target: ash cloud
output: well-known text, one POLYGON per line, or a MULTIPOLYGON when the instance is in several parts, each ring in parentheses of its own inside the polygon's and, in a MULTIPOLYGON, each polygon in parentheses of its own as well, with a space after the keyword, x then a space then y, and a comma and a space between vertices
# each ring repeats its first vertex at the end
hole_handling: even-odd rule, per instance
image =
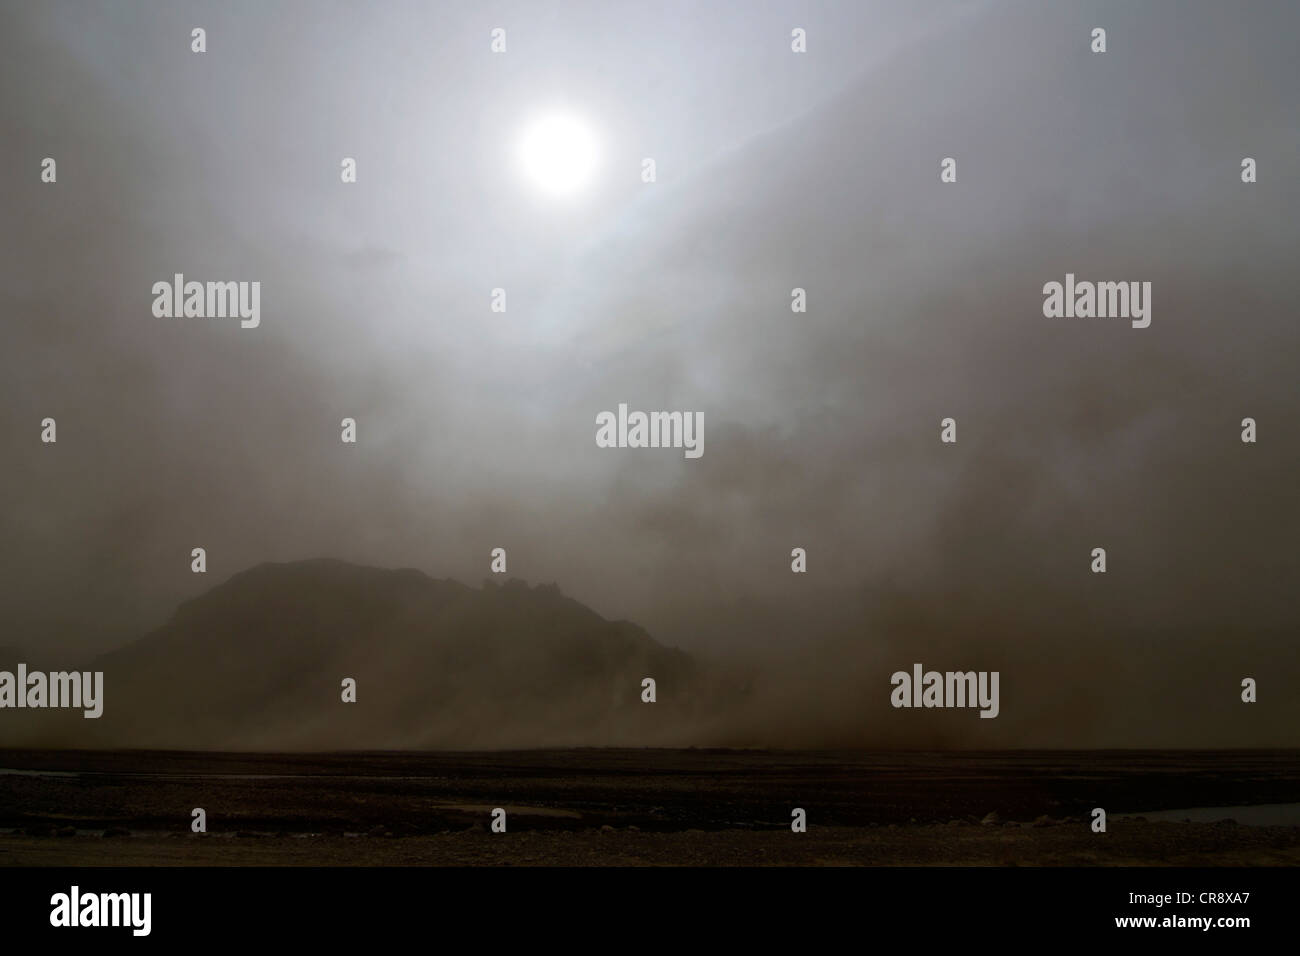
POLYGON ((749 695, 683 742, 781 746, 1296 746, 1297 412, 1297 196, 1296 10, 1273 4, 1090 4, 1052 11, 1030 3, 814 7, 808 56, 788 54, 789 12, 773 3, 742 17, 683 5, 650 12, 575 5, 561 24, 520 5, 494 12, 511 31, 512 52, 491 62, 486 23, 463 11, 435 20, 417 6, 386 8, 358 32, 346 8, 285 5, 282 12, 140 4, 104 11, 59 4, 2 9, 5 348, 0 356, 0 564, 6 644, 73 666, 159 626, 176 605, 246 567, 320 556, 477 582, 497 545, 524 578, 557 581, 578 601, 747 682, 749 695), (568 212, 545 209, 515 187, 506 159, 515 124, 559 95, 591 110, 628 174, 568 212), (152 319, 149 286, 176 273, 262 281, 264 322, 258 330, 152 319), (710 436, 703 459, 596 449, 594 415, 625 400, 631 407, 702 409, 710 436), (890 710, 888 675, 912 664, 1003 672, 1000 718, 890 710), (1065 276, 1153 282, 1153 324, 1043 318, 1041 286, 1065 276), (658 156, 663 181, 644 188, 635 177, 641 155, 658 156), (191 55, 186 36, 199 23, 209 30, 209 54, 191 55), (188 552, 205 546, 214 573, 190 575, 188 552), (338 159, 356 155, 357 187, 338 184, 338 159), (1260 679, 1260 704, 1238 702, 1242 676, 1260 679), (359 420, 359 446, 338 443, 341 417, 359 420), (1111 52, 1090 55, 1086 36, 1106 25, 1111 52), (59 419, 58 446, 38 443, 43 416, 59 419), (1238 181, 1242 156, 1260 160, 1260 183, 1238 181), (59 158, 58 185, 38 182, 43 156, 59 158), (789 573, 791 547, 808 548, 809 574, 789 573), (957 158, 958 183, 939 185, 938 161, 957 158), (1107 548, 1109 573, 1088 573, 1091 548, 1107 548), (494 286, 510 290, 505 316, 486 308, 494 286), (1259 420, 1259 444, 1239 442, 1240 419, 1259 420), (808 289, 809 313, 789 312, 792 287, 808 289), (958 444, 938 442, 944 416, 958 420, 958 444))

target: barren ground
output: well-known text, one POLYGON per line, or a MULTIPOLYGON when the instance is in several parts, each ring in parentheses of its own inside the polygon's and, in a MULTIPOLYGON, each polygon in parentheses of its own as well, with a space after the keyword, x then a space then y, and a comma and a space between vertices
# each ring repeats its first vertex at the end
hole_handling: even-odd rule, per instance
POLYGON ((811 753, 675 750, 567 750, 498 753, 254 754, 0 751, 0 866, 252 865, 1300 865, 1300 828, 1115 820, 1113 815, 1183 807, 1300 802, 1300 755, 1293 751, 1167 752, 811 753), (1087 820, 1098 805, 1112 816, 1105 834, 1092 833, 1087 820), (808 833, 792 834, 789 823, 794 806, 807 810, 808 833), (488 832, 493 807, 507 809, 507 833, 488 832), (190 833, 191 809, 206 809, 208 833, 190 833))

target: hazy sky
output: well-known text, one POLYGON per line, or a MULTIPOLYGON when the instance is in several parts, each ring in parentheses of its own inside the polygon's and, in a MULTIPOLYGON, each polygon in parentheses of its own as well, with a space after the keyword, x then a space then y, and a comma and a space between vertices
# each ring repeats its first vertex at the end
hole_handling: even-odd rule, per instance
POLYGON ((5 3, 0 4, 0 138, 4 347, 0 351, 0 645, 102 649, 158 625, 177 603, 258 562, 325 556, 479 582, 495 546, 507 548, 511 575, 557 583, 574 598, 687 650, 820 655, 827 675, 863 647, 896 663, 991 669, 1050 660, 1147 687, 1193 642, 1231 697, 1240 673, 1295 671, 1298 473, 1300 70, 1294 54, 1300 11, 1293 3, 604 3, 172 3, 5 3), (516 142, 531 119, 559 107, 585 117, 602 149, 595 181, 569 200, 544 197, 517 173, 516 142), (595 414, 623 402, 635 409, 703 411, 705 454, 596 448, 595 414), (151 286, 179 271, 189 279, 261 281, 261 324, 153 317, 151 286), (1152 282, 1152 323, 1043 317, 1043 283, 1078 278, 1152 282), (207 548, 207 577, 190 573, 190 548, 207 548), (1108 574, 1089 573, 1091 548, 1107 548, 1108 574), (793 546, 808 549, 808 574, 790 573, 793 546), (57 158, 58 184, 39 182, 43 157, 57 158), (957 183, 939 183, 939 160, 957 159, 957 183), (940 444, 939 421, 956 418, 958 443, 940 444), (1108 29, 1108 52, 1089 52, 1092 27, 1108 29), (342 157, 357 158, 358 183, 340 183, 342 157), (39 442, 43 417, 58 420, 57 445, 39 442), (356 446, 338 440, 344 416, 358 420, 356 446), (1259 421, 1257 444, 1239 441, 1244 416, 1259 421), (807 29, 808 53, 790 52, 791 28, 807 29), (207 29, 207 53, 190 52, 191 27, 207 29), (1239 181, 1244 156, 1258 160, 1258 183, 1239 181), (490 53, 492 27, 507 29, 507 53, 490 53), (791 313, 793 287, 807 289, 808 313, 791 313), (642 158, 656 159, 658 182, 640 182, 642 158), (494 287, 507 289, 507 312, 489 310, 494 287))

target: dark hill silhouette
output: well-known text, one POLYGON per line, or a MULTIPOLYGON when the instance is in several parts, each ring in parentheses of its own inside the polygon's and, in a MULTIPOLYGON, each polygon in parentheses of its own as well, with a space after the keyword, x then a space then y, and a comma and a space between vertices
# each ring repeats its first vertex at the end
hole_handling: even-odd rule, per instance
POLYGON ((294 749, 457 748, 664 744, 680 742, 687 729, 719 703, 716 692, 705 693, 700 669, 684 652, 662 646, 633 623, 606 620, 551 585, 530 586, 516 579, 476 589, 411 570, 383 570, 328 559, 255 566, 179 607, 169 623, 134 643, 100 657, 92 667, 105 673, 105 715, 95 722, 46 711, 41 717, 46 739, 54 721, 71 743, 148 748, 294 749), (357 703, 341 702, 341 682, 346 676, 357 680, 357 703), (658 702, 641 702, 642 678, 657 680, 658 702))

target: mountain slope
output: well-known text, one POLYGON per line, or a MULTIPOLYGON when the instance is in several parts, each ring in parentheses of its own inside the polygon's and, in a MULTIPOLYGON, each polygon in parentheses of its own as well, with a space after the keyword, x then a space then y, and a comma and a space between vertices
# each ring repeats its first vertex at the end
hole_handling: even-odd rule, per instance
POLYGON ((630 622, 609 622, 551 586, 530 587, 517 579, 476 589, 411 570, 381 570, 326 559, 251 568, 180 608, 166 625, 131 645, 101 657, 92 668, 105 673, 105 711, 99 721, 59 720, 60 727, 95 744, 136 747, 261 749, 468 748, 676 743, 698 712, 702 683, 698 668, 683 652, 662 646, 630 622), (642 678, 657 680, 658 702, 641 702, 642 678), (341 702, 342 679, 357 680, 357 702, 341 702))

